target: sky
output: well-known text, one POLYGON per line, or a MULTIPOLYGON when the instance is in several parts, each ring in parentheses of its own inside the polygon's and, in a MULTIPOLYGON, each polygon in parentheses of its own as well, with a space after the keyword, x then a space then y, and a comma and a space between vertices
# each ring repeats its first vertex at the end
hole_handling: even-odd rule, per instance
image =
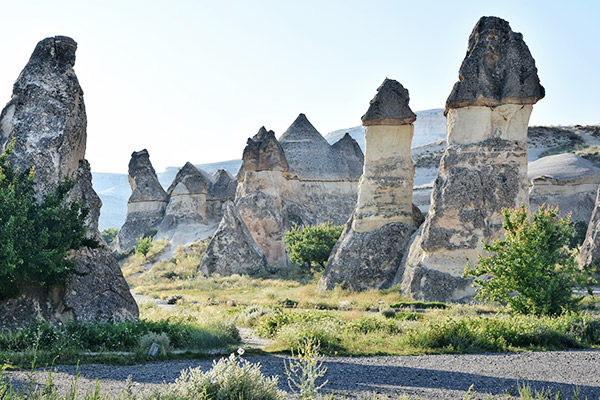
POLYGON ((87 157, 94 172, 126 173, 131 152, 147 148, 157 173, 169 166, 181 166, 187 161, 198 164, 241 158, 246 141, 263 125, 280 136, 299 114, 303 112, 321 133, 357 126, 378 86, 386 77, 400 81, 409 91, 413 111, 444 107, 466 52, 468 36, 480 17, 492 15, 507 19, 514 31, 521 32, 535 60, 546 95, 534 108, 530 125, 600 124, 600 23, 600 1, 509 1, 389 1, 320 0, 284 1, 181 0, 159 1, 109 0, 37 1, 19 0, 4 3, 0 17, 0 55, 0 102, 9 102, 13 84, 40 39, 57 35, 67 35, 79 42, 75 69, 84 92, 88 121, 87 157))

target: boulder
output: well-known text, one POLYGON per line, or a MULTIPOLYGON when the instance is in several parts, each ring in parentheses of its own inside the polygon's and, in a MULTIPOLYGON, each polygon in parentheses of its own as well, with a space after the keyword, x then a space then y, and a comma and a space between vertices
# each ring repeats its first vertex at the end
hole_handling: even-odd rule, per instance
POLYGON ((536 210, 543 204, 558 206, 562 217, 571 212, 571 221, 589 222, 594 209, 597 189, 600 185, 600 168, 596 167, 592 162, 572 153, 565 153, 546 157, 528 164, 528 178, 531 185, 529 196, 531 210, 536 210))
MULTIPOLYGON (((11 140, 16 140, 12 157, 16 165, 25 168, 34 167, 39 190, 52 186, 65 177, 72 179, 75 185, 70 195, 72 200, 81 200, 90 210, 88 221, 90 229, 88 235, 105 245, 98 230, 98 218, 100 213, 101 201, 92 186, 90 168, 85 156, 87 123, 82 91, 73 68, 75 61, 76 42, 69 37, 58 36, 45 39, 38 43, 31 58, 14 85, 12 98, 0 115, 0 143, 4 149, 11 140)), ((66 287, 26 287, 19 297, 0 302, 0 326, 8 328, 15 328, 36 319, 44 319, 52 324, 72 320, 83 322, 135 320, 140 313, 114 256, 105 246, 95 249, 84 248, 73 252, 71 256, 79 272, 66 287)))
POLYGON ((205 276, 209 276, 215 273, 222 275, 241 274, 255 274, 267 268, 267 261, 265 256, 256 243, 233 202, 230 201, 226 203, 226 210, 222 219, 206 251, 198 270, 205 276))
POLYGON ((340 285, 355 290, 378 289, 387 288, 391 286, 398 271, 404 272, 403 261, 411 237, 423 220, 421 212, 412 203, 414 168, 410 152, 416 116, 409 107, 409 93, 398 81, 386 79, 371 102, 367 112, 364 116, 366 150, 364 168, 358 190, 358 201, 353 215, 346 225, 328 260, 326 268, 318 286, 319 290, 331 290, 340 285))
POLYGON ((155 235, 164 217, 169 200, 169 196, 160 184, 155 171, 150 161, 148 150, 133 152, 129 164, 128 177, 132 192, 127 205, 127 213, 125 222, 119 231, 116 241, 118 251, 124 251, 132 249, 140 238, 155 235))
POLYGON ((527 127, 533 104, 544 96, 544 89, 539 83, 535 63, 520 34, 512 32, 507 22, 495 17, 483 17, 477 24, 469 39, 468 51, 460 69, 459 80, 455 85, 447 101, 447 146, 441 159, 437 177, 434 183, 429 211, 426 220, 411 244, 404 273, 397 275, 396 282, 401 283, 403 292, 417 299, 445 301, 470 299, 475 293, 469 282, 461 278, 466 264, 477 262, 479 253, 483 252, 482 240, 489 242, 502 234, 502 208, 528 203, 527 158, 527 127))

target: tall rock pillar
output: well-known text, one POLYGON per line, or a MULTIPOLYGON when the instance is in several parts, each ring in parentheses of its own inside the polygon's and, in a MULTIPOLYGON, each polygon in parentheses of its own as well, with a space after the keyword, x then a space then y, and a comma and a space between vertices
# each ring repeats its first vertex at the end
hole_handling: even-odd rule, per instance
POLYGON ((148 151, 144 149, 131 154, 128 171, 128 178, 132 191, 131 195, 128 201, 126 219, 117 236, 117 250, 122 251, 132 249, 137 243, 138 239, 155 234, 165 216, 165 212, 169 201, 169 196, 162 187, 150 161, 148 151))
POLYGON ((405 273, 396 277, 404 292, 418 299, 447 301, 471 298, 474 293, 469 281, 461 278, 467 263, 475 263, 479 252, 483 252, 481 240, 490 241, 500 236, 502 220, 501 209, 528 203, 527 158, 527 127, 533 104, 544 97, 544 89, 540 84, 534 60, 520 33, 513 32, 507 21, 494 17, 481 17, 470 35, 467 53, 459 72, 459 81, 455 84, 446 104, 447 122, 447 148, 442 158, 432 194, 431 205, 426 220, 409 249, 405 273))
POLYGON ((420 212, 412 204, 412 195, 414 176, 414 167, 410 154, 416 116, 409 107, 409 93, 398 81, 386 79, 371 102, 368 111, 362 118, 365 129, 365 141, 366 145, 364 171, 359 184, 357 205, 353 215, 348 222, 328 261, 326 269, 319 283, 319 290, 330 290, 341 284, 354 290, 361 290, 373 288, 385 288, 391 285, 395 275, 402 266, 401 262, 410 239, 422 219, 420 212))
MULTIPOLYGON (((98 220, 102 203, 93 188, 89 162, 85 158, 87 135, 87 121, 83 93, 74 69, 77 45, 73 39, 63 36, 54 36, 40 41, 14 85, 11 99, 0 114, 0 147, 4 150, 14 139, 14 150, 11 156, 14 165, 26 170, 35 167, 35 181, 39 192, 52 188, 63 178, 70 178, 75 183, 70 195, 71 199, 81 201, 90 209, 87 221, 89 227, 88 236, 105 244, 98 229, 98 220)), ((77 272, 64 287, 52 287, 44 286, 24 288, 19 297, 0 300, 0 329, 20 327, 37 319, 43 319, 52 324, 73 320, 81 322, 136 320, 139 314, 137 305, 122 274, 119 264, 110 250, 102 246, 98 248, 84 248, 71 252, 70 257, 75 264, 77 272)))

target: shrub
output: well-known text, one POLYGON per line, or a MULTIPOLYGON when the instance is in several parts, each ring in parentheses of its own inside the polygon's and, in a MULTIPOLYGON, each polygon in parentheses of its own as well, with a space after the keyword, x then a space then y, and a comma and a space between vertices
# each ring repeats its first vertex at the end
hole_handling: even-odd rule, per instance
POLYGON ((153 247, 152 238, 150 237, 145 237, 137 240, 138 244, 134 246, 134 247, 136 254, 143 255, 141 256, 146 257, 152 248, 153 247))
POLYGON ((158 334, 154 332, 149 332, 141 337, 139 341, 139 350, 142 354, 147 355, 152 345, 155 343, 159 345, 159 350, 163 356, 166 356, 170 348, 170 341, 169 336, 165 333, 158 334))
POLYGON ((559 208, 549 208, 542 204, 537 213, 529 213, 525 206, 507 209, 503 209, 505 238, 495 240, 492 244, 484 243, 484 250, 491 254, 485 257, 479 254, 479 263, 473 267, 468 264, 463 277, 473 276, 478 298, 485 301, 495 301, 508 304, 512 311, 523 314, 550 315, 560 314, 565 310, 574 310, 581 298, 573 296, 573 287, 584 287, 588 281, 576 267, 573 254, 568 248, 574 228, 570 221, 570 215, 559 219, 559 208))
POLYGON ((116 228, 111 227, 106 229, 102 230, 101 234, 104 239, 109 246, 114 240, 118 234, 119 230, 116 228))
POLYGON ((333 226, 329 224, 324 225, 310 226, 305 226, 301 229, 293 226, 292 230, 286 233, 284 241, 286 245, 286 251, 289 256, 291 261, 298 264, 306 265, 310 269, 313 263, 324 267, 334 246, 341 234, 343 226, 333 226))
MULTIPOLYGON (((278 381, 277 377, 266 377, 262 374, 260 363, 250 363, 246 360, 238 358, 234 353, 228 359, 223 358, 218 361, 214 361, 211 369, 204 372, 199 368, 191 368, 182 372, 180 377, 173 383, 162 387, 149 396, 150 399, 173 400, 185 399, 190 400, 250 399, 263 400, 282 400, 286 398, 285 392, 278 389, 277 385, 278 381)), ((243 350, 239 348, 238 353, 243 354, 243 350)))
POLYGON ((67 258, 68 252, 85 246, 95 248, 99 246, 95 240, 87 239, 86 235, 88 230, 86 222, 88 210, 81 201, 69 201, 69 194, 74 185, 72 181, 64 180, 52 187, 48 186, 39 194, 36 189, 33 167, 24 171, 14 168, 9 157, 12 152, 14 141, 0 157, 0 299, 17 296, 27 286, 49 286, 53 285, 64 286, 76 273, 75 264, 67 258))
POLYGON ((323 365, 322 358, 319 353, 319 343, 312 339, 304 339, 300 344, 297 350, 296 356, 284 363, 289 387, 294 393, 298 393, 300 400, 313 400, 321 398, 319 391, 322 387, 326 385, 327 381, 317 384, 317 380, 323 377, 326 373, 327 367, 323 365))

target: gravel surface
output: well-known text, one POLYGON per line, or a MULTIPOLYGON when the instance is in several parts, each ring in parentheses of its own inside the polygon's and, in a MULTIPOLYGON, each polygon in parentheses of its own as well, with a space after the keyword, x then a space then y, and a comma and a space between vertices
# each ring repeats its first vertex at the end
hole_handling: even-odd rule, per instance
MULTIPOLYGON (((581 399, 600 399, 600 350, 580 351, 510 353, 494 354, 462 355, 343 357, 330 357, 323 359, 328 369, 326 390, 353 398, 370 397, 374 394, 384 395, 391 399, 399 398, 403 393, 423 399, 462 399, 471 385, 475 385, 472 399, 505 398, 506 394, 517 394, 517 384, 527 383, 533 388, 540 390, 548 388, 562 392, 564 398, 571 398, 577 386, 580 391, 581 399)), ((212 362, 208 360, 196 361, 185 361, 160 362, 131 366, 84 365, 79 367, 79 386, 84 390, 93 390, 97 377, 104 392, 115 395, 125 391, 127 377, 131 375, 135 393, 150 390, 164 382, 174 382, 182 369, 199 366, 204 369, 210 368, 212 362)), ((261 362, 263 372, 267 375, 280 375, 280 388, 289 391, 284 371, 284 355, 247 357, 250 362, 261 362)), ((54 382, 63 389, 68 388, 75 375, 76 368, 72 366, 58 366, 54 382)), ((6 374, 17 383, 27 382, 27 372, 15 371, 6 374)), ((40 374, 40 381, 45 381, 45 374, 40 374)))

